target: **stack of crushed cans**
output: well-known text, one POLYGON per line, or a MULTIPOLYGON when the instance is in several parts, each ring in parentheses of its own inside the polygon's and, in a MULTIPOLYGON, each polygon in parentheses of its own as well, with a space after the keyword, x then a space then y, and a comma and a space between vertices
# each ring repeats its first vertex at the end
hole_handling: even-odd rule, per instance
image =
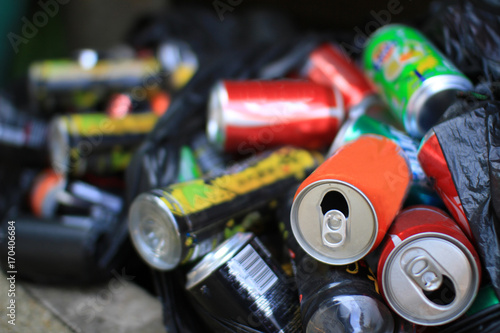
MULTIPOLYGON (((231 78, 213 82, 206 106, 206 131, 194 133, 180 149, 175 183, 143 190, 126 203, 123 172, 159 120, 168 115, 169 92, 183 87, 199 66, 191 53, 178 68, 186 77, 175 84, 169 81, 156 57, 101 59, 95 51, 83 50, 78 61, 64 62, 48 61, 32 65, 29 75, 31 91, 38 107, 57 114, 47 122, 31 117, 14 117, 2 111, 1 141, 29 151, 46 151, 37 163, 50 165, 35 178, 29 197, 31 215, 17 218, 17 235, 28 246, 20 250, 27 269, 17 269, 29 279, 53 282, 72 278, 82 280, 82 274, 105 269, 101 261, 123 224, 127 229, 134 249, 152 271, 165 308, 172 308, 179 297, 193 313, 190 318, 200 318, 203 331, 224 332, 494 332, 481 329, 499 320, 498 238, 494 227, 483 223, 498 207, 476 205, 465 192, 472 187, 454 172, 473 173, 483 170, 480 158, 477 167, 461 167, 460 161, 476 150, 456 147, 447 138, 477 133, 490 153, 499 119, 495 102, 482 103, 488 97, 474 91, 473 83, 452 64, 422 33, 407 25, 389 24, 373 32, 365 46, 360 67, 335 42, 318 43, 289 77, 270 80, 238 80, 231 78), (474 98, 466 112, 443 117, 445 111, 465 98, 474 98), (169 278, 183 286, 174 294, 166 292, 169 278), (493 234, 496 243, 484 243, 484 234, 493 234), (98 104, 104 112, 89 111, 98 104), (62 115, 57 110, 71 110, 62 115)), ((477 177, 478 187, 494 192, 493 178, 491 183, 477 177)), ((0 106, 6 110, 14 110, 5 98, 0 106)), ((170 327, 169 310, 165 309, 166 328, 170 327)), ((144 157, 143 164, 154 163, 144 157)))

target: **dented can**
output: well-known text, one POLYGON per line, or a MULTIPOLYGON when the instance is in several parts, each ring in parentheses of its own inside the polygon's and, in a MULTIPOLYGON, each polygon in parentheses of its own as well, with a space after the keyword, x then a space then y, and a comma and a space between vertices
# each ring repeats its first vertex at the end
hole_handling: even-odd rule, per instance
POLYGON ((470 80, 466 77, 448 60, 418 31, 410 27, 397 24, 391 24, 378 29, 370 38, 363 53, 363 59, 365 71, 378 87, 381 93, 397 117, 404 125, 407 132, 412 136, 420 138, 435 124, 447 108, 456 101, 456 95, 458 90, 471 90, 473 86, 470 80))
POLYGON ((414 206, 403 211, 397 216, 390 230, 386 242, 383 244, 378 266, 378 277, 383 295, 393 310, 407 320, 420 325, 431 326, 441 325, 449 322, 464 314, 471 305, 477 293, 480 284, 481 270, 479 258, 472 244, 454 221, 442 211, 432 206, 414 206))
POLYGON ((345 145, 316 169, 300 186, 296 193, 291 212, 291 223, 293 234, 302 248, 310 255, 320 261, 335 265, 343 265, 352 263, 362 258, 379 244, 402 205, 411 183, 411 170, 401 148, 393 141, 381 136, 373 135, 365 135, 352 142, 345 145))
POLYGON ((141 143, 144 138, 153 128, 159 117, 152 113, 145 113, 131 114, 121 118, 111 118, 104 114, 98 113, 92 114, 76 114, 56 117, 50 123, 48 140, 50 157, 53 168, 60 173, 80 176, 87 172, 91 172, 99 174, 108 174, 113 172, 122 171, 127 167, 133 152, 141 143))
POLYGON ((450 171, 437 137, 434 131, 430 130, 422 141, 418 151, 418 158, 423 169, 434 185, 435 190, 441 198, 444 204, 454 219, 459 225, 462 230, 471 240, 474 239, 469 223, 464 211, 463 207, 450 171))
MULTIPOLYGON (((302 332, 299 301, 292 284, 279 265, 273 259, 270 253, 257 237, 250 233, 237 233, 221 244, 212 252, 206 255, 187 275, 186 289, 199 305, 203 309, 212 316, 212 322, 222 322, 226 326, 246 328, 245 332, 296 333, 302 332)), ((213 327, 215 332, 221 332, 220 327, 213 327)))
POLYGON ((306 64, 302 70, 304 76, 316 83, 331 87, 337 88, 341 93, 345 107, 350 117, 358 115, 362 113, 367 109, 371 107, 380 107, 381 101, 374 86, 368 79, 360 68, 357 67, 353 60, 349 58, 346 54, 335 45, 331 43, 324 43, 312 51, 307 60, 306 64))
POLYGON ((241 154, 255 153, 268 147, 282 145, 291 145, 311 149, 317 149, 328 146, 332 141, 345 116, 345 111, 340 92, 334 87, 327 87, 308 81, 282 80, 280 81, 223 81, 216 85, 212 91, 208 107, 207 135, 209 140, 221 149, 227 152, 237 152, 241 154))
POLYGON ((139 195, 133 202, 129 211, 129 230, 135 247, 144 260, 151 266, 160 270, 171 270, 179 265, 196 259, 211 251, 229 235, 236 226, 245 230, 258 220, 268 216, 276 204, 275 200, 290 187, 299 184, 321 161, 321 155, 309 151, 287 147, 272 152, 267 151, 227 170, 225 174, 209 178, 174 184, 162 189, 156 189, 139 195))

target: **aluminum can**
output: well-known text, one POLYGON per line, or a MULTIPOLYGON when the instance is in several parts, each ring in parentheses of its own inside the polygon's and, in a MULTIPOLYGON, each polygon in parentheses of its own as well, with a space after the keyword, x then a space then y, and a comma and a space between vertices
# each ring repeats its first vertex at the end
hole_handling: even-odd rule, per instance
POLYGON ((418 152, 418 158, 424 171, 434 185, 435 190, 441 198, 446 207, 454 219, 458 224, 464 233, 472 240, 474 239, 471 229, 456 188, 450 171, 437 137, 434 131, 430 130, 424 138, 418 152))
POLYGON ((421 204, 442 205, 441 201, 433 189, 429 179, 423 170, 417 157, 418 150, 420 142, 394 127, 364 114, 356 118, 350 118, 343 124, 330 148, 328 155, 331 155, 343 145, 356 139, 363 135, 372 133, 373 134, 381 135, 390 139, 397 143, 403 150, 410 164, 412 175, 412 184, 410 190, 409 196, 407 200, 415 201, 421 204))
MULTIPOLYGON (((293 285, 280 267, 273 259, 270 253, 259 240, 250 233, 237 233, 203 258, 187 275, 186 289, 205 311, 209 313, 219 321, 246 328, 241 331, 247 332, 300 333, 302 329, 298 296, 293 289, 293 285)), ((218 327, 215 331, 220 332, 218 327)))
POLYGON ((298 188, 291 211, 291 225, 293 233, 301 247, 310 255, 318 260, 328 264, 343 265, 355 262, 362 258, 379 244, 402 205, 408 191, 411 180, 411 173, 409 165, 400 147, 390 139, 375 135, 365 135, 345 145, 316 169, 298 188))
POLYGON ((363 53, 363 62, 366 73, 374 82, 397 117, 404 125, 408 133, 412 136, 420 138, 435 124, 444 112, 456 99, 456 91, 461 90, 471 90, 473 86, 471 82, 424 37, 421 33, 410 27, 397 24, 391 24, 378 29, 370 38, 363 53))
POLYGON ((355 65, 354 60, 345 55, 336 45, 330 43, 324 43, 311 52, 301 74, 316 83, 331 87, 336 87, 340 92, 344 102, 345 108, 349 114, 349 117, 357 115, 364 112, 367 108, 371 107, 380 106, 381 102, 374 86, 368 79, 362 70, 355 65))
POLYGON ((338 266, 328 265, 316 260, 303 251, 292 235, 290 220, 290 211, 295 191, 290 191, 280 203, 278 210, 278 216, 283 237, 288 249, 294 278, 299 295, 303 327, 305 333, 321 332, 325 333, 348 332, 394 333, 394 323, 392 314, 383 302, 375 276, 365 261, 361 260, 351 264, 338 266))
POLYGON ((398 215, 389 231, 386 241, 382 246, 377 272, 383 295, 392 309, 402 317, 416 324, 427 326, 433 326, 445 324, 454 320, 466 312, 471 305, 478 291, 481 275, 481 269, 478 256, 472 244, 454 221, 442 211, 434 207, 421 205, 405 209, 398 215))
POLYGON ((123 199, 117 195, 103 190, 88 183, 78 180, 69 180, 63 175, 56 172, 52 169, 46 169, 40 173, 35 180, 30 193, 30 202, 32 211, 36 217, 53 218, 57 215, 64 214, 74 214, 89 215, 96 209, 92 206, 100 206, 107 210, 113 214, 117 215, 121 213, 123 206, 123 199))
POLYGON ((284 147, 273 152, 268 151, 228 169, 225 174, 210 178, 174 184, 162 189, 156 189, 139 195, 133 202, 129 211, 129 230, 135 247, 144 260, 153 267, 162 270, 171 270, 179 265, 198 258, 211 251, 225 239, 233 226, 250 225, 254 222, 269 215, 279 196, 290 187, 299 184, 322 160, 321 155, 305 150, 284 147))
POLYGON ((108 59, 98 60, 94 63, 83 63, 79 61, 67 59, 39 61, 31 64, 28 74, 30 95, 36 106, 47 112, 87 109, 94 107, 111 92, 128 92, 136 96, 143 95, 149 87, 162 85, 164 79, 160 64, 154 57, 141 59, 137 58, 108 59))
POLYGON ((145 113, 131 114, 121 118, 113 118, 101 113, 79 114, 60 116, 53 119, 50 124, 48 141, 50 157, 53 168, 60 173, 78 176, 88 172, 100 174, 108 174, 113 172, 122 171, 127 167, 133 152, 156 124, 158 116, 152 113, 145 113))
POLYGON ((345 111, 340 92, 335 88, 323 86, 309 81, 289 80, 277 81, 222 81, 213 88, 209 102, 208 111, 207 134, 209 141, 226 152, 237 152, 241 154, 255 153, 268 147, 280 145, 291 145, 311 149, 316 149, 328 146, 332 141, 345 116, 345 111))

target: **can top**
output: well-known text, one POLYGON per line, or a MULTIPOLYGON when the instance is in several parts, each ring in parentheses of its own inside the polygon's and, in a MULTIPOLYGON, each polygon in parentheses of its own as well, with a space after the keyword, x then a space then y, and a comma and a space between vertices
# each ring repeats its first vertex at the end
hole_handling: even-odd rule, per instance
POLYGON ((376 240, 378 232, 378 220, 373 206, 366 196, 356 187, 343 181, 329 179, 315 182, 307 186, 296 196, 291 209, 291 222, 293 234, 301 246, 309 255, 322 262, 334 265, 343 265, 352 263, 364 257, 372 248, 376 240))
POLYGON ((407 110, 407 114, 404 120, 405 126, 408 130, 409 134, 415 137, 423 137, 429 129, 431 129, 436 124, 447 108, 457 100, 457 91, 462 90, 470 90, 474 88, 472 84, 465 76, 451 75, 440 75, 428 78, 423 82, 421 87, 412 95, 408 102, 407 110))
POLYGON ((69 170, 70 158, 69 135, 67 126, 64 117, 57 117, 50 123, 48 133, 48 141, 50 158, 53 169, 57 172, 63 174, 67 174, 69 170))
POLYGON ((239 232, 222 243, 215 249, 209 253, 194 267, 187 273, 186 289, 190 289, 205 279, 221 266, 231 259, 254 235, 251 233, 243 233, 239 232))
POLYGON ((209 99, 208 108, 207 131, 207 137, 210 142, 220 149, 222 149, 224 145, 226 136, 224 123, 223 112, 223 108, 228 102, 228 97, 227 90, 225 89, 223 81, 219 81, 214 87, 211 92, 209 99))
MULTIPOLYGON (((129 231, 134 245, 140 255, 149 265, 160 270, 169 270, 174 268, 180 263, 182 252, 181 236, 176 219, 166 204, 163 200, 175 200, 166 194, 161 198, 153 193, 141 193, 133 202, 129 211, 129 231)), ((180 207, 178 203, 175 204, 180 207)))
POLYGON ((479 272, 472 255, 466 247, 451 236, 439 233, 432 232, 418 234, 403 241, 389 255, 382 271, 382 288, 386 298, 394 311, 404 318, 419 325, 440 325, 450 322, 465 313, 472 303, 479 287, 479 272))

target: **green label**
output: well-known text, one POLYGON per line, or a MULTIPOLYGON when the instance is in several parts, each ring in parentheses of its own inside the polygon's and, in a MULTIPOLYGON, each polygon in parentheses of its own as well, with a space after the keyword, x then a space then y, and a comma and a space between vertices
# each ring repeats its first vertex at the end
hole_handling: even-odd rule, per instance
POLYGON ((440 75, 456 75, 464 77, 452 63, 445 59, 433 45, 421 34, 412 28, 401 25, 388 25, 373 34, 363 54, 363 62, 366 73, 375 83, 397 117, 403 122, 410 97, 422 86, 426 79, 440 75))

